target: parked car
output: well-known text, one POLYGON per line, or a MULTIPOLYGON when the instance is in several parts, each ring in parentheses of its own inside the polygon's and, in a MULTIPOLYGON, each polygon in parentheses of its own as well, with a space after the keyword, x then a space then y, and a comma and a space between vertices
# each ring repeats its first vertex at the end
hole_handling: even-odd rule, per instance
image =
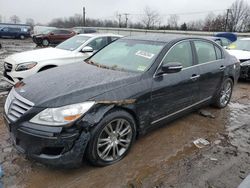
POLYGON ((72 30, 76 32, 78 34, 94 33, 98 32, 97 31, 97 30, 93 28, 81 27, 74 27, 72 30))
POLYGON ((50 48, 39 49, 20 53, 15 54, 8 57, 4 60, 4 76, 5 80, 12 84, 14 84, 23 79, 38 72, 50 69, 55 67, 72 63, 82 62, 82 61, 90 56, 94 53, 115 40, 121 37, 120 35, 110 34, 81 34, 73 37, 65 41, 54 48, 50 47, 50 48))
POLYGON ((209 39, 214 41, 218 44, 225 48, 232 43, 231 41, 223 37, 206 37, 209 39))
POLYGON ((212 104, 222 109, 229 103, 234 85, 237 81, 240 68, 236 58, 228 54, 221 46, 207 39, 178 36, 159 35, 153 36, 147 35, 122 38, 110 44, 82 63, 67 65, 36 74, 16 84, 8 95, 4 108, 4 117, 14 143, 17 149, 28 156, 46 164, 57 166, 69 166, 78 165, 82 162, 83 156, 94 165, 104 166, 113 164, 124 158, 129 151, 137 136, 144 133, 148 130, 170 121, 198 108, 204 105, 212 104))
POLYGON ((222 32, 215 34, 215 37, 222 37, 227 39, 232 42, 235 42, 237 39, 237 35, 231 32, 222 32))
POLYGON ((0 38, 15 38, 24 39, 30 37, 30 33, 28 29, 17 27, 4 27, 0 29, 0 38))
POLYGON ((228 49, 227 47, 229 54, 230 54, 234 56, 239 59, 239 60, 241 64, 241 69, 240 78, 243 79, 249 79, 250 77, 250 38, 243 38, 245 39, 240 39, 228 46, 228 49))
POLYGON ((48 30, 43 32, 42 34, 35 35, 34 34, 32 38, 34 43, 38 44, 36 45, 49 46, 51 44, 58 44, 70 38, 77 34, 74 31, 65 29, 48 29, 48 30))

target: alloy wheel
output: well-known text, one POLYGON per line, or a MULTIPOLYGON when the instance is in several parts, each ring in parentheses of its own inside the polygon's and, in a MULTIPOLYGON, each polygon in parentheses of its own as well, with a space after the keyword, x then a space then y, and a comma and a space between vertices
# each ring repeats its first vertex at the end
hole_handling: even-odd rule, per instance
POLYGON ((132 129, 131 125, 127 120, 120 118, 112 121, 105 126, 101 132, 98 138, 97 145, 97 153, 100 158, 104 161, 109 162, 116 160, 122 157, 124 153, 128 150, 130 145, 132 141, 132 129))
POLYGON ((232 91, 232 86, 231 82, 228 81, 224 83, 220 96, 220 100, 221 106, 225 106, 229 103, 232 91))

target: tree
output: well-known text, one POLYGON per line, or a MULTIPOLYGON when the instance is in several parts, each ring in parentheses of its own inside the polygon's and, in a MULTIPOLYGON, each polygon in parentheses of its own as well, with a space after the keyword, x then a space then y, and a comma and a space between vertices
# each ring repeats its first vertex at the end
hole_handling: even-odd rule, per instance
POLYGON ((180 26, 180 30, 186 31, 187 29, 187 27, 186 23, 184 23, 180 26))
POLYGON ((15 15, 14 15, 10 17, 10 22, 16 24, 20 23, 21 21, 19 17, 15 15))
POLYGON ((179 16, 175 14, 171 15, 170 16, 168 19, 168 24, 171 28, 172 29, 178 29, 178 24, 179 16))
POLYGON ((228 25, 229 31, 233 32, 236 31, 242 31, 246 29, 247 25, 247 20, 249 19, 250 15, 250 8, 248 4, 243 0, 236 0, 231 6, 229 10, 228 19, 228 25))
POLYGON ((34 20, 31 18, 27 18, 26 20, 26 24, 32 26, 36 25, 35 24, 34 20))
POLYGON ((204 25, 203 20, 199 20, 195 21, 192 21, 187 23, 187 26, 189 30, 194 31, 201 31, 203 29, 204 25))
POLYGON ((157 11, 153 10, 152 11, 149 7, 145 7, 144 12, 144 17, 143 15, 141 22, 142 20, 142 23, 146 29, 150 29, 155 27, 156 24, 159 24, 160 25, 161 20, 159 15, 157 11))
POLYGON ((217 15, 217 16, 212 13, 208 14, 204 22, 203 31, 224 31, 225 27, 226 19, 226 15, 224 14, 220 15, 222 14, 217 15))

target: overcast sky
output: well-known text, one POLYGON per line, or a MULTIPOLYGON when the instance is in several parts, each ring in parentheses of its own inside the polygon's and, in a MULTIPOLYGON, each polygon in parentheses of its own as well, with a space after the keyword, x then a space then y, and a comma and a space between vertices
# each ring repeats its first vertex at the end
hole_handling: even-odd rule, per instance
MULTIPOLYGON (((195 20, 200 18, 204 18, 208 11, 214 11, 215 14, 220 13, 224 10, 230 7, 230 5, 236 0, 0 0, 0 15, 2 16, 2 20, 8 22, 11 15, 16 15, 21 19, 24 24, 26 18, 33 18, 37 24, 37 22, 45 24, 52 20, 53 18, 66 17, 72 16, 77 13, 82 15, 82 7, 85 6, 86 8, 86 17, 91 18, 115 19, 115 12, 124 13, 130 13, 130 20, 138 20, 141 16, 137 14, 143 14, 143 9, 147 6, 154 10, 157 10, 162 16, 163 22, 166 21, 169 14, 192 13, 194 12, 196 14, 183 14, 179 16, 181 22, 186 21, 195 20)), ((246 0, 246 1, 250 3, 250 0, 246 0)))

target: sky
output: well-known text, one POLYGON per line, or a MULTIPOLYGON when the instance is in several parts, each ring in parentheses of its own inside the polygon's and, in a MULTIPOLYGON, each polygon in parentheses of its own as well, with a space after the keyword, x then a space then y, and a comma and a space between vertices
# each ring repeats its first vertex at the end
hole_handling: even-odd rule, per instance
MULTIPOLYGON (((50 21, 55 18, 62 18, 72 16, 75 14, 82 14, 82 7, 86 6, 86 17, 89 18, 112 19, 116 19, 116 13, 130 13, 129 20, 136 21, 141 19, 144 10, 146 6, 153 10, 157 11, 161 15, 162 23, 165 23, 170 14, 179 14, 179 22, 187 22, 193 20, 203 19, 209 12, 213 12, 216 14, 221 13, 231 6, 231 4, 236 0, 0 0, 0 14, 3 22, 8 22, 10 16, 17 15, 21 19, 22 23, 25 23, 26 18, 30 18, 34 19, 35 23, 47 24, 50 21)), ((250 4, 250 0, 244 0, 247 2, 250 4)))

